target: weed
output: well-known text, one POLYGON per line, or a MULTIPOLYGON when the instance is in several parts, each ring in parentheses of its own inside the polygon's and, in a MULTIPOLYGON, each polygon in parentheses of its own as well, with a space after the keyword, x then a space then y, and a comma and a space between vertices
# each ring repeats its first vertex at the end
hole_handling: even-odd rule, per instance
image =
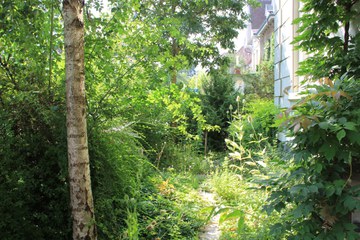
POLYGON ((163 173, 165 179, 155 175, 147 178, 142 185, 141 194, 138 205, 140 239, 192 239, 196 238, 199 229, 204 223, 205 216, 198 213, 202 207, 201 201, 197 193, 197 190, 192 187, 196 177, 188 178, 184 175, 178 174, 172 171, 163 173))

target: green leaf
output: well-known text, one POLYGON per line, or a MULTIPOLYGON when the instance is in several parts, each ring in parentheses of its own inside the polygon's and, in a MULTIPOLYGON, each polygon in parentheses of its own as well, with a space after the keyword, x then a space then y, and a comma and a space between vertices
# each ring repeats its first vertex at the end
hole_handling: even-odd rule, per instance
POLYGON ((303 212, 301 208, 299 207, 296 208, 296 209, 292 211, 292 214, 295 219, 297 219, 301 217, 303 217, 303 212))
POLYGON ((214 214, 214 213, 216 209, 216 207, 214 206, 208 206, 210 207, 206 207, 200 210, 200 213, 203 213, 210 212, 206 219, 206 222, 210 221, 211 217, 216 214, 214 214))
POLYGON ((219 219, 219 224, 222 224, 226 219, 227 214, 226 216, 226 214, 222 214, 219 219))
POLYGON ((356 124, 353 122, 347 122, 344 124, 344 128, 348 130, 355 131, 356 129, 356 124))
POLYGON ((284 202, 281 202, 277 203, 274 207, 274 209, 278 212, 279 212, 286 207, 286 204, 284 202))
POLYGON ((216 211, 214 215, 218 215, 219 214, 229 212, 227 211, 231 210, 231 208, 223 208, 219 209, 218 211, 216 211))
POLYGON ((318 193, 318 187, 316 185, 312 185, 308 187, 309 191, 313 193, 318 193))
POLYGON ((332 196, 335 192, 335 187, 331 185, 327 185, 325 189, 325 190, 326 197, 328 197, 332 196))
POLYGON ((360 133, 358 132, 354 132, 350 131, 349 133, 348 131, 348 137, 351 142, 355 144, 356 142, 359 146, 360 144, 360 133))
POLYGON ((244 163, 250 166, 256 166, 256 163, 255 163, 251 161, 248 161, 244 162, 244 163))
POLYGON ((330 161, 331 160, 333 159, 336 153, 337 149, 336 147, 332 146, 331 146, 327 143, 324 144, 320 147, 319 152, 323 153, 326 159, 330 161))
POLYGON ((318 124, 321 129, 325 129, 325 130, 329 128, 329 123, 327 122, 321 122, 318 124))
POLYGON ((357 204, 357 202, 353 197, 349 196, 347 196, 344 201, 344 206, 351 211, 354 210, 357 204))
POLYGON ((245 215, 244 214, 241 210, 235 210, 233 211, 228 214, 224 214, 220 217, 219 222, 221 224, 225 221, 230 219, 239 218, 240 218, 245 215))
POLYGON ((322 169, 323 169, 323 165, 320 163, 316 163, 314 167, 316 173, 321 173, 322 169))
POLYGON ((336 239, 346 239, 344 235, 344 232, 340 231, 336 231, 336 239))
POLYGON ((338 179, 340 180, 335 180, 334 183, 336 195, 340 196, 342 192, 345 185, 345 180, 338 179))
POLYGON ((240 210, 234 210, 234 211, 228 214, 227 213, 226 219, 238 218, 244 215, 244 213, 240 210))
POLYGON ((230 146, 235 150, 240 149, 240 147, 236 142, 232 141, 229 139, 225 139, 225 141, 229 148, 230 146))
POLYGON ((238 222, 238 230, 237 228, 238 235, 240 235, 244 229, 245 225, 245 214, 242 214, 239 219, 238 222))
POLYGON ((348 120, 344 117, 340 117, 342 118, 339 118, 338 122, 341 124, 345 124, 347 121, 348 120))
POLYGON ((339 141, 340 142, 346 135, 346 131, 342 129, 342 130, 339 131, 336 135, 336 136, 339 141))
POLYGON ((263 161, 256 161, 259 165, 263 167, 267 167, 266 163, 263 161))

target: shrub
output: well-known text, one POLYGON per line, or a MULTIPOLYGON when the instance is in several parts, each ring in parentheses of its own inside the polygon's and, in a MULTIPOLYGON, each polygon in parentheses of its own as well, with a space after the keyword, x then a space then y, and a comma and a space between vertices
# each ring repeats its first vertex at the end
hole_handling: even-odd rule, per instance
POLYGON ((268 162, 273 157, 275 142, 276 141, 274 124, 275 120, 275 116, 278 112, 278 110, 270 100, 265 100, 255 99, 248 103, 245 103, 242 109, 238 107, 233 116, 234 119, 229 128, 230 138, 225 140, 228 148, 230 152, 229 157, 233 164, 235 164, 243 177, 247 177, 258 174, 262 171, 264 172, 268 167, 268 162))
POLYGON ((212 177, 210 183, 212 187, 212 188, 219 197, 224 200, 228 202, 235 202, 240 196, 241 192, 239 192, 239 189, 241 185, 241 176, 230 170, 225 167, 225 170, 221 171, 216 171, 212 177))
POLYGON ((4 101, 0 110, 0 194, 3 198, 0 202, 0 211, 2 215, 0 223, 0 239, 67 239, 71 237, 71 228, 67 179, 67 168, 65 116, 62 102, 58 101, 44 93, 38 94, 24 91, 12 97, 12 101, 4 101))
POLYGON ((281 227, 281 232, 289 235, 286 239, 358 239, 358 233, 354 232, 357 227, 350 222, 350 214, 354 211, 360 210, 360 203, 356 200, 360 195, 359 186, 353 186, 351 182, 354 176, 359 175, 357 167, 360 163, 360 137, 359 128, 360 112, 358 108, 360 101, 359 83, 356 79, 343 77, 334 81, 326 78, 323 85, 314 85, 306 97, 292 108, 292 114, 287 116, 285 126, 292 129, 291 135, 294 139, 290 142, 293 155, 293 160, 286 163, 288 172, 280 176, 275 183, 274 190, 269 200, 269 205, 265 208, 269 213, 275 210, 281 210, 287 207, 289 211, 284 223, 274 226, 274 229, 281 227))
POLYGON ((243 131, 243 145, 249 147, 256 141, 265 140, 271 144, 276 138, 276 127, 274 126, 275 122, 276 115, 279 113, 279 109, 275 106, 272 100, 256 99, 250 100, 247 104, 246 100, 242 100, 244 105, 242 109, 237 109, 233 115, 234 119, 231 123, 229 130, 230 136, 234 137, 240 132, 238 131, 243 131))
POLYGON ((136 198, 139 194, 139 188, 141 176, 150 166, 147 159, 142 155, 141 147, 136 138, 134 138, 134 133, 129 124, 120 124, 116 127, 94 126, 90 132, 89 137, 89 149, 91 165, 92 183, 96 215, 96 219, 98 227, 98 234, 100 238, 109 239, 118 239, 126 229, 127 225, 126 221, 134 221, 131 214, 133 209, 129 209, 128 198, 136 198))
POLYGON ((229 110, 230 106, 234 106, 236 102, 235 101, 237 94, 238 94, 234 86, 234 80, 230 76, 223 74, 219 73, 211 76, 208 80, 203 83, 203 89, 204 93, 201 97, 202 101, 203 110, 207 123, 212 125, 216 125, 220 127, 220 131, 212 131, 208 132, 207 137, 208 149, 218 151, 223 151, 226 147, 224 141, 227 136, 227 129, 229 125, 230 117, 229 110))

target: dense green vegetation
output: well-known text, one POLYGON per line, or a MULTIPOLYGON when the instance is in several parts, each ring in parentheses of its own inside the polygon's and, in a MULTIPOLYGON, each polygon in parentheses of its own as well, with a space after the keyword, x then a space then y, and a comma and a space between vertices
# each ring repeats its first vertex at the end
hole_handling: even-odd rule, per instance
MULTIPOLYGON (((254 1, 131 1, 109 1, 109 11, 105 12, 100 0, 85 1, 85 60, 87 119, 92 186, 98 239, 197 239, 202 228, 213 215, 220 215, 221 239, 357 239, 356 227, 349 219, 353 211, 360 210, 360 203, 354 199, 360 197, 359 187, 351 183, 359 174, 360 71, 359 52, 360 34, 350 35, 351 23, 357 15, 350 9, 357 1, 343 0, 333 4, 326 1, 304 0, 304 13, 296 22, 301 24, 295 44, 304 52, 311 53, 299 70, 309 83, 302 99, 290 109, 282 112, 280 120, 276 116, 281 112, 272 104, 272 57, 261 64, 257 73, 245 76, 248 84, 244 95, 238 93, 226 69, 229 62, 215 47, 232 48, 237 29, 244 27, 247 16, 243 10, 244 5, 254 1), (279 126, 293 138, 286 146, 278 145, 276 134, 279 126), (210 204, 200 197, 199 191, 213 192, 216 202, 210 204), (192 70, 199 64, 208 69, 206 76, 192 76, 192 70), (345 36, 335 35, 342 28, 345 36)), ((72 239, 66 138, 65 65, 62 17, 60 3, 48 0, 16 1, 0 0, 0 197, 0 239, 72 239)))
POLYGON ((293 155, 290 160, 283 163, 282 167, 287 171, 283 174, 273 178, 274 186, 266 211, 271 212, 275 210, 284 212, 284 221, 274 227, 283 238, 290 239, 358 239, 357 226, 351 223, 351 213, 360 208, 359 202, 355 200, 360 194, 359 187, 356 183, 358 178, 359 154, 359 91, 359 31, 354 31, 358 26, 353 22, 357 13, 353 7, 359 1, 341 1, 336 4, 308 0, 304 0, 303 14, 295 23, 300 23, 299 34, 294 43, 303 51, 310 55, 302 64, 298 74, 305 75, 305 79, 308 83, 303 99, 283 114, 284 120, 283 126, 289 130, 289 135, 294 138, 289 144, 293 155))

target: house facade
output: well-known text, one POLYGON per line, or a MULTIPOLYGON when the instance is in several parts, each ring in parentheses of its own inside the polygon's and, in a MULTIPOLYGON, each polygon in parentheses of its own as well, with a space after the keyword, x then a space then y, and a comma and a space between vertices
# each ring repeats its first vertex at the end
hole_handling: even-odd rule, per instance
POLYGON ((230 71, 234 78, 236 87, 240 92, 244 92, 245 84, 242 78, 242 74, 247 73, 254 73, 258 70, 258 66, 264 58, 269 59, 268 53, 266 46, 269 46, 269 44, 273 35, 274 27, 274 18, 272 0, 259 0, 260 6, 255 8, 247 6, 246 12, 250 15, 250 20, 246 28, 239 31, 239 39, 236 40, 238 50, 230 57, 233 58, 233 63, 231 64, 230 71))
POLYGON ((254 9, 252 9, 251 14, 252 40, 251 42, 252 50, 252 60, 250 69, 255 73, 258 69, 258 65, 265 59, 270 59, 269 53, 270 55, 269 49, 274 30, 274 15, 272 1, 270 0, 261 0, 261 7, 254 9))
POLYGON ((292 25, 293 20, 299 17, 299 11, 301 7, 299 0, 273 0, 274 20, 274 35, 275 39, 274 44, 275 44, 274 49, 275 56, 274 57, 274 101, 276 105, 282 108, 288 108, 299 99, 300 84, 301 80, 296 74, 299 64, 304 58, 304 54, 295 48, 295 46, 291 44, 297 33, 298 26, 293 24, 292 25))
MULTIPOLYGON (((294 19, 298 18, 302 7, 302 4, 300 0, 272 0, 272 4, 274 13, 274 26, 275 46, 274 50, 275 54, 274 59, 274 101, 276 105, 282 108, 288 108, 298 100, 299 100, 299 93, 301 90, 301 82, 304 79, 296 74, 300 62, 306 58, 306 55, 302 52, 296 49, 294 45, 291 44, 294 39, 297 35, 298 26, 296 24, 292 24, 294 19)), ((351 20, 349 31, 351 35, 354 35, 360 31, 360 18, 358 17, 351 20)), ((360 2, 353 5, 352 10, 360 14, 360 2)), ((343 35, 341 28, 338 33, 342 37, 343 35)))

